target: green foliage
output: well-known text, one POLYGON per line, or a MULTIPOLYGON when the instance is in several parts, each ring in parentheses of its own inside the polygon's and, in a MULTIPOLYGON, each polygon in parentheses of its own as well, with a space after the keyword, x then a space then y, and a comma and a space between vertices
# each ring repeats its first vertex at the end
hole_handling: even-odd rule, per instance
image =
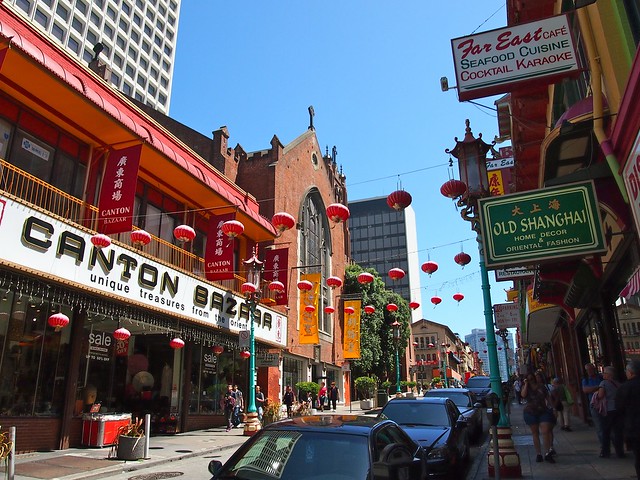
POLYGON ((376 379, 368 376, 362 376, 355 379, 355 386, 360 398, 371 398, 376 387, 377 383, 376 379))
POLYGON ((295 386, 299 393, 300 392, 306 392, 310 394, 315 398, 317 395, 319 391, 320 387, 316 382, 298 382, 295 386))

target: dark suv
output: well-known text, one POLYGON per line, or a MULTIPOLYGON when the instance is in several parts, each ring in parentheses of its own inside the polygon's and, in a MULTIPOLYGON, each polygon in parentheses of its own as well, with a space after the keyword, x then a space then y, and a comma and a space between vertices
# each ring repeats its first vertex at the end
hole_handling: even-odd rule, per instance
POLYGON ((484 376, 474 376, 467 380, 466 388, 475 394, 479 402, 484 403, 486 395, 491 392, 491 388, 490 377, 484 376))

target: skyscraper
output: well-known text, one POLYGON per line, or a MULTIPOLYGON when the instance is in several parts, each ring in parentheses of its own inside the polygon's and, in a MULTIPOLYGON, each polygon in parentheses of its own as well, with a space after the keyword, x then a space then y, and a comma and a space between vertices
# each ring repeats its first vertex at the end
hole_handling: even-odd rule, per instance
POLYGON ((178 23, 181 0, 5 0, 6 4, 29 20, 43 32, 86 65, 95 57, 95 45, 100 43, 104 47, 99 56, 108 67, 106 79, 125 94, 164 113, 169 112, 171 87, 177 38, 178 23))
MULTIPOLYGON (((514 345, 513 334, 509 332, 505 343, 501 337, 496 335, 496 343, 498 364, 502 381, 508 381, 507 371, 511 374, 515 373, 514 366, 514 345), (507 369, 507 357, 509 360, 509 369, 507 369)), ((482 365, 485 372, 490 375, 490 368, 489 359, 486 342, 486 329, 473 329, 471 334, 465 336, 465 340, 474 351, 478 352, 478 356, 482 361, 482 365)))
MULTIPOLYGON (((386 196, 368 199, 349 201, 350 218, 349 225, 351 240, 351 252, 353 260, 364 268, 373 268, 379 273, 387 288, 399 294, 406 300, 420 302, 421 291, 419 273, 418 247, 415 214, 411 206, 399 211, 390 208, 386 201, 386 196), (404 278, 395 281, 387 274, 391 268, 401 268, 406 274, 404 278)), ((419 307, 412 312, 412 322, 422 319, 422 311, 419 307)))

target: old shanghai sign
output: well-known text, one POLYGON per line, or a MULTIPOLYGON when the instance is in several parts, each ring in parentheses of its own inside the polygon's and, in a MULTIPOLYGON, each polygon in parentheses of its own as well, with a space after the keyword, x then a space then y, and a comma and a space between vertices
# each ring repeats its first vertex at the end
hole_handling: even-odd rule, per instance
POLYGON ((606 251, 601 226, 601 220, 592 182, 585 182, 557 187, 547 188, 525 193, 480 199, 479 204, 486 266, 490 268, 505 265, 529 265, 556 258, 581 256, 606 251))
POLYGON ((559 15, 538 21, 490 31, 451 40, 456 74, 459 100, 463 101, 511 91, 513 85, 536 81, 540 85, 544 76, 546 83, 552 83, 560 77, 578 73, 579 67, 574 42, 566 15, 559 15))

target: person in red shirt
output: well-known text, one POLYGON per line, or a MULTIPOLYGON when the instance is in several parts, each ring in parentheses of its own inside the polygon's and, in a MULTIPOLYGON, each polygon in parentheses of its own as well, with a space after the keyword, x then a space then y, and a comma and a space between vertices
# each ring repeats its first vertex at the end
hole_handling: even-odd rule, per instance
POLYGON ((327 398, 327 388, 325 384, 325 382, 321 382, 321 387, 319 391, 318 406, 319 411, 323 411, 324 409, 325 402, 327 398))

